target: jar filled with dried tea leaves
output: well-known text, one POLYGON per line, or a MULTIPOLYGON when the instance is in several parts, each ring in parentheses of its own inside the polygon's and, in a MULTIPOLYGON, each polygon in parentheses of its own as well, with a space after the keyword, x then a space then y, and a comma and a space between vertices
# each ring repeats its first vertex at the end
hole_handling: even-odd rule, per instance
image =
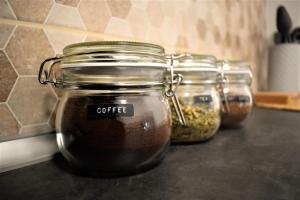
POLYGON ((185 121, 185 125, 181 124, 176 116, 174 106, 171 106, 172 114, 173 118, 171 140, 174 143, 191 143, 205 141, 213 137, 216 133, 220 124, 220 98, 217 89, 217 84, 218 70, 216 66, 216 61, 215 57, 206 55, 187 54, 173 55, 173 62, 174 72, 177 73, 182 74, 184 78, 177 90, 177 94, 180 102, 181 108, 185 121))
POLYGON ((222 126, 233 126, 241 124, 245 120, 252 109, 253 102, 251 89, 250 87, 252 80, 252 73, 249 64, 243 61, 219 61, 218 65, 221 71, 220 82, 220 92, 222 103, 222 115, 221 113, 222 123, 221 121, 222 126))
MULTIPOLYGON (((162 161, 170 141, 171 127, 171 116, 167 97, 167 87, 166 74, 168 70, 167 60, 162 47, 152 44, 120 41, 122 42, 93 42, 73 44, 64 48, 62 57, 50 58, 42 64, 39 75, 39 80, 41 84, 51 83, 63 88, 63 95, 59 104, 56 120, 57 140, 60 150, 71 166, 83 173, 110 176, 126 175, 147 170, 162 161), (46 71, 43 64, 52 60, 52 64, 59 63, 60 73, 55 77, 51 77, 52 65, 46 71)), ((173 92, 169 92, 168 96, 172 96, 173 92)))

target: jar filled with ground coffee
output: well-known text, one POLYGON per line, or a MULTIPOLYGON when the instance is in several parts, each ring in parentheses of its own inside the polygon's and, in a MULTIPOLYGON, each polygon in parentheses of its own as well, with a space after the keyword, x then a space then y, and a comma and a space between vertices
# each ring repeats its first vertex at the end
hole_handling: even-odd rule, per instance
POLYGON ((247 62, 241 61, 219 61, 218 65, 220 68, 220 80, 219 84, 220 88, 220 92, 222 103, 221 125, 226 127, 227 126, 233 126, 240 125, 246 118, 252 109, 253 103, 252 93, 250 88, 252 80, 252 74, 250 66, 247 62))
MULTIPOLYGON (((42 64, 39 75, 39 80, 41 84, 51 83, 63 88, 63 95, 60 101, 57 113, 56 122, 57 140, 60 151, 73 167, 89 174, 97 174, 107 176, 125 175, 140 172, 148 169, 162 161, 170 140, 171 128, 171 116, 166 93, 167 83, 171 82, 166 80, 166 74, 168 70, 167 60, 162 47, 153 44, 130 42, 89 42, 70 45, 64 48, 62 57, 49 58, 42 64), (53 63, 59 63, 59 74, 53 77, 53 63), (48 70, 44 69, 45 63, 52 62, 48 70)), ((168 96, 173 93, 169 91, 168 96)))
POLYGON ((217 89, 218 69, 216 65, 216 60, 215 56, 191 54, 182 54, 178 55, 170 56, 173 64, 174 73, 183 74, 183 80, 177 89, 176 93, 179 99, 181 108, 185 121, 185 125, 182 125, 177 118, 175 110, 173 106, 171 106, 173 119, 171 139, 172 143, 192 143, 205 141, 213 137, 216 133, 220 124, 220 98, 217 89))

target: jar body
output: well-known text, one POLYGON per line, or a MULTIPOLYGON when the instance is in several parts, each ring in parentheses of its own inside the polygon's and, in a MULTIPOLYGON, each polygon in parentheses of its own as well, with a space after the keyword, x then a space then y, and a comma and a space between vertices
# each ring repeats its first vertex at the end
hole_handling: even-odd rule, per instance
POLYGON ((229 84, 224 84, 223 91, 222 93, 221 91, 222 107, 222 113, 221 115, 222 119, 222 123, 221 121, 222 126, 233 126, 238 125, 246 119, 248 115, 251 111, 253 106, 253 100, 251 90, 249 85, 240 83, 227 83, 229 84))
POLYGON ((57 140, 61 151, 64 156, 75 168, 84 170, 88 173, 93 173, 106 176, 123 175, 134 173, 145 170, 160 162, 163 158, 169 143, 171 128, 171 118, 168 103, 162 90, 155 90, 131 92, 115 92, 111 93, 99 90, 87 91, 74 91, 70 90, 65 92, 59 105, 56 122, 57 132, 57 140))
POLYGON ((189 143, 200 142, 205 141, 213 137, 216 133, 220 125, 220 98, 218 93, 214 84, 210 84, 204 85, 181 85, 176 92, 180 102, 181 106, 186 122, 186 126, 181 125, 178 120, 175 112, 173 106, 172 113, 172 128, 171 141, 174 143, 189 143))

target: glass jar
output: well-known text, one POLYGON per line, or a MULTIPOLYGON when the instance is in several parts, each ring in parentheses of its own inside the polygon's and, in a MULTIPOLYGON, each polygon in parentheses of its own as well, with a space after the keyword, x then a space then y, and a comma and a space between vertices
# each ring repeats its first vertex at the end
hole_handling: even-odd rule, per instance
POLYGON ((163 48, 153 44, 130 42, 90 42, 70 45, 64 48, 62 57, 50 58, 43 62, 40 69, 39 80, 42 84, 51 83, 63 88, 63 95, 59 104, 56 120, 57 142, 60 150, 63 155, 73 167, 85 173, 112 176, 125 175, 140 172, 148 169, 162 161, 170 140, 171 128, 171 116, 166 95, 166 75, 168 66, 163 48), (59 63, 59 74, 53 77, 53 67, 53 63, 59 63), (53 61, 48 70, 44 70, 44 64, 53 61))
POLYGON ((175 114, 175 110, 173 106, 171 107, 172 111, 172 116, 173 118, 171 139, 172 143, 190 143, 206 141, 215 135, 220 125, 220 99, 217 88, 218 69, 216 65, 216 58, 208 55, 185 54, 173 55, 173 63, 174 73, 183 74, 183 80, 177 89, 176 93, 178 97, 185 120, 185 125, 182 125, 177 118, 175 114))
POLYGON ((253 101, 251 89, 252 75, 251 69, 249 64, 243 61, 219 61, 218 65, 221 71, 220 86, 220 93, 222 104, 221 125, 227 127, 239 125, 245 120, 252 109, 253 101))

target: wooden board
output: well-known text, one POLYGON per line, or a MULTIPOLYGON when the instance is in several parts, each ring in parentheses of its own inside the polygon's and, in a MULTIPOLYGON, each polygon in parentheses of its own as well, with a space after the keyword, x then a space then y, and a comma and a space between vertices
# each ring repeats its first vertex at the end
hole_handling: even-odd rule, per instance
POLYGON ((260 107, 270 108, 277 109, 291 110, 300 111, 300 93, 287 93, 267 92, 259 92, 254 94, 254 100, 255 106, 260 107))

